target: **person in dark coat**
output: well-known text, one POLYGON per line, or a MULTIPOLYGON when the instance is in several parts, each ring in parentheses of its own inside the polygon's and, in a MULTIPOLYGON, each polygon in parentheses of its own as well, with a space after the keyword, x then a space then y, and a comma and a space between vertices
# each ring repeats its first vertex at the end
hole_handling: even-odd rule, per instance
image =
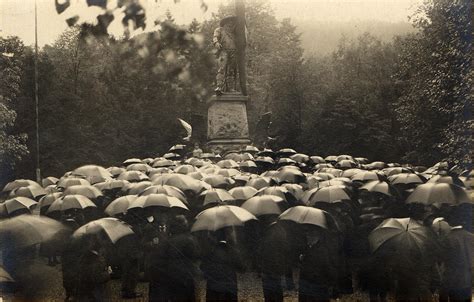
POLYGON ((473 249, 474 235, 462 227, 459 223, 462 222, 457 219, 450 219, 450 224, 454 225, 448 235, 447 234, 443 243, 443 254, 442 258, 445 266, 444 278, 441 292, 440 293, 440 301, 471 301, 472 296, 472 292, 471 288, 472 284, 472 260, 474 256, 473 249))
POLYGON ((78 276, 79 284, 77 292, 78 301, 108 301, 108 292, 107 285, 110 278, 111 270, 106 261, 104 249, 100 245, 97 238, 93 237, 87 239, 88 248, 81 254, 78 264, 78 276))
POLYGON ((261 242, 259 252, 261 261, 260 266, 262 274, 262 282, 265 301, 283 301, 282 277, 286 275, 288 271, 288 267, 291 263, 290 258, 291 253, 297 251, 297 247, 292 246, 289 231, 287 222, 279 221, 278 222, 271 224, 264 232, 261 242))
POLYGON ((217 243, 213 251, 202 260, 201 269, 207 282, 206 295, 206 301, 237 301, 238 292, 237 281, 237 272, 244 269, 239 253, 235 247, 222 240, 217 243))
POLYGON ((299 290, 299 301, 330 301, 330 287, 336 283, 338 274, 336 264, 333 257, 336 251, 334 250, 328 242, 327 234, 323 231, 318 230, 307 233, 307 245, 306 249, 301 256, 301 264, 299 290))
POLYGON ((138 283, 140 267, 141 252, 138 238, 134 235, 130 236, 127 236, 123 238, 117 243, 118 247, 117 253, 120 260, 122 287, 121 285, 122 298, 127 299, 131 299, 141 297, 143 294, 136 292, 136 288, 138 283))
POLYGON ((189 234, 187 221, 184 216, 178 216, 170 222, 170 238, 160 241, 152 253, 152 258, 149 264, 149 277, 150 281, 149 294, 149 301, 195 301, 195 290, 194 281, 196 273, 195 264, 198 254, 198 250, 197 245, 193 237, 189 234))

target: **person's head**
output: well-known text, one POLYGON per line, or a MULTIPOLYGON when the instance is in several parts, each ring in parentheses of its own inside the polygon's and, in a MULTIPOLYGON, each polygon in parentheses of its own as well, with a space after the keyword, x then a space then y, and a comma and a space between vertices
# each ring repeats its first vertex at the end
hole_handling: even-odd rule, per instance
POLYGON ((194 145, 194 148, 197 149, 201 146, 198 145, 200 144, 196 142, 194 145))

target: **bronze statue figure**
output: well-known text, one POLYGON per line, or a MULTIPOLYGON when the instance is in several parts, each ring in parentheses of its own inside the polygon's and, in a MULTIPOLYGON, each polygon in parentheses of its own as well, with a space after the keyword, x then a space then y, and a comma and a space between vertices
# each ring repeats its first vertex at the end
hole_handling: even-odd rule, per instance
POLYGON ((237 91, 237 79, 238 73, 236 55, 237 52, 235 40, 236 16, 230 16, 222 19, 220 22, 220 27, 214 31, 213 40, 213 45, 216 50, 217 63, 218 67, 216 79, 216 87, 215 91, 216 95, 220 95, 225 92, 232 92, 237 91))

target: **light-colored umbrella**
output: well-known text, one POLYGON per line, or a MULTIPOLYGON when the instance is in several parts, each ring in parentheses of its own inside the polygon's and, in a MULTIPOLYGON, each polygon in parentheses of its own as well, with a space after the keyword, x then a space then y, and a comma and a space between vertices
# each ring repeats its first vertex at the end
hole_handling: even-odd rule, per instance
POLYGON ((149 177, 145 174, 143 172, 137 171, 124 171, 126 172, 122 172, 117 178, 117 179, 122 180, 126 180, 130 182, 138 182, 142 181, 149 180, 149 177))
POLYGON ((66 190, 62 193, 66 196, 67 195, 82 195, 90 199, 94 199, 99 197, 103 195, 101 191, 98 189, 90 185, 74 185, 76 186, 71 186, 65 189, 66 190))
POLYGON ((82 177, 86 179, 92 184, 93 184, 106 181, 112 179, 112 174, 103 167, 96 165, 84 165, 72 171, 72 175, 82 177))
POLYGON ((114 216, 119 214, 123 214, 127 211, 128 207, 139 197, 136 195, 126 195, 118 198, 114 200, 108 205, 104 211, 107 215, 112 216, 114 216))
POLYGON ((182 201, 175 197, 164 194, 148 194, 150 195, 142 196, 138 197, 133 203, 131 203, 128 209, 135 208, 160 207, 171 208, 179 208, 183 209, 188 210, 188 208, 182 201))
POLYGON ((426 205, 433 205, 438 207, 442 204, 457 205, 464 203, 470 203, 472 202, 469 197, 466 190, 462 187, 446 183, 426 183, 418 186, 415 189, 407 198, 407 203, 418 203, 426 205))
POLYGON ((10 198, 17 197, 25 197, 33 199, 46 195, 48 193, 41 186, 37 185, 27 185, 29 186, 20 187, 15 189, 10 192, 9 196, 10 198))
POLYGON ((223 189, 213 188, 212 188, 202 192, 199 196, 199 200, 200 200, 202 205, 205 206, 212 203, 219 204, 226 203, 235 200, 235 198, 227 191, 223 189))
POLYGON ((18 210, 25 209, 26 209, 31 212, 31 211, 37 204, 38 203, 34 200, 26 197, 16 197, 9 199, 1 203, 0 204, 1 209, 0 212, 4 212, 4 214, 9 215, 18 210))
POLYGON ((251 220, 256 220, 255 216, 244 209, 236 206, 226 205, 221 205, 204 210, 196 216, 196 220, 192 227, 191 232, 200 231, 215 231, 221 229, 225 227, 238 226, 243 226, 247 222, 251 220))
POLYGON ((328 213, 322 210, 316 208, 305 206, 297 206, 288 209, 279 216, 278 220, 287 220, 292 221, 298 224, 306 224, 318 226, 327 229, 328 227, 326 215, 328 215, 328 213))
POLYGON ((72 236, 73 238, 78 239, 82 238, 88 235, 97 234, 101 232, 105 232, 105 233, 111 241, 112 243, 116 243, 119 239, 124 237, 130 235, 134 234, 132 228, 127 224, 116 218, 108 217, 92 221, 82 226, 75 231, 72 236))
POLYGON ((40 185, 32 180, 26 179, 19 179, 15 180, 6 184, 2 191, 5 192, 9 192, 17 188, 32 185, 40 186, 40 185))
POLYGON ((67 176, 69 177, 63 177, 58 181, 57 186, 61 188, 66 188, 71 186, 80 185, 91 185, 90 182, 83 178, 75 177, 67 176))
POLYGON ((49 208, 47 212, 48 213, 54 212, 57 211, 61 211, 63 212, 70 209, 83 209, 91 207, 97 207, 90 199, 82 195, 68 195, 59 198, 54 201, 49 208))
POLYGON ((55 220, 42 216, 30 215, 22 215, 6 219, 0 221, 0 249, 13 249, 21 247, 29 246, 45 242, 51 239, 60 232, 67 230, 67 228, 59 222, 55 220))
POLYGON ((277 215, 281 214, 283 209, 287 209, 288 205, 283 198, 277 196, 271 195, 263 195, 259 196, 255 196, 249 199, 240 206, 245 209, 257 217, 264 215, 277 215))
POLYGON ((236 187, 229 190, 229 193, 233 196, 235 200, 246 200, 254 196, 258 193, 258 190, 253 187, 249 186, 243 186, 239 187, 236 187))

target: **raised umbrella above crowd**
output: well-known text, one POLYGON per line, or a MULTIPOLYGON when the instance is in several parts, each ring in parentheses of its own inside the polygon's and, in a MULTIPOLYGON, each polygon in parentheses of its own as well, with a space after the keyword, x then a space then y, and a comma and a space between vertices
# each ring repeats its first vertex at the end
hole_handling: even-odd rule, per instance
MULTIPOLYGON (((242 150, 220 155, 204 152, 200 158, 186 156, 186 145, 175 145, 161 157, 141 159, 131 158, 109 168, 91 164, 79 167, 59 177, 45 177, 40 185, 32 180, 20 179, 8 183, 1 192, 0 213, 0 249, 4 258, 0 281, 3 289, 17 283, 15 290, 22 292, 24 257, 35 257, 34 246, 41 244, 40 253, 52 266, 61 255, 63 266, 63 278, 71 276, 66 263, 77 269, 73 255, 113 269, 106 274, 122 274, 122 297, 135 297, 135 283, 128 281, 144 270, 150 287, 149 296, 151 301, 165 295, 176 295, 173 285, 161 279, 179 276, 180 263, 166 271, 158 260, 165 260, 166 267, 184 257, 188 266, 195 262, 202 262, 201 272, 205 279, 216 277, 216 264, 233 269, 236 259, 240 259, 239 271, 245 270, 261 272, 265 300, 271 301, 283 299, 283 278, 290 290, 293 286, 292 270, 299 269, 299 300, 310 301, 318 298, 336 298, 359 289, 380 300, 390 293, 401 299, 423 299, 435 293, 444 294, 451 287, 449 261, 445 259, 452 243, 450 235, 455 229, 472 230, 472 201, 474 186, 472 171, 461 171, 443 162, 427 168, 407 164, 387 163, 349 155, 316 156, 299 153, 289 147, 276 151, 248 146, 242 150), (432 273, 433 266, 443 264, 444 273, 432 273), (137 253, 121 255, 119 251, 137 249, 137 253), (158 250, 166 259, 152 258, 158 250), (186 249, 186 254, 175 255, 181 247, 186 249), (217 261, 209 267, 209 259, 217 261)), ((67 298, 88 296, 95 286, 84 287, 80 278, 74 283, 64 282, 67 298)), ((222 297, 232 300, 233 295, 228 293, 214 282, 208 281, 208 297, 222 297)), ((180 294, 193 294, 193 284, 184 284, 180 294)), ((188 276, 182 280, 193 282, 188 276)))

